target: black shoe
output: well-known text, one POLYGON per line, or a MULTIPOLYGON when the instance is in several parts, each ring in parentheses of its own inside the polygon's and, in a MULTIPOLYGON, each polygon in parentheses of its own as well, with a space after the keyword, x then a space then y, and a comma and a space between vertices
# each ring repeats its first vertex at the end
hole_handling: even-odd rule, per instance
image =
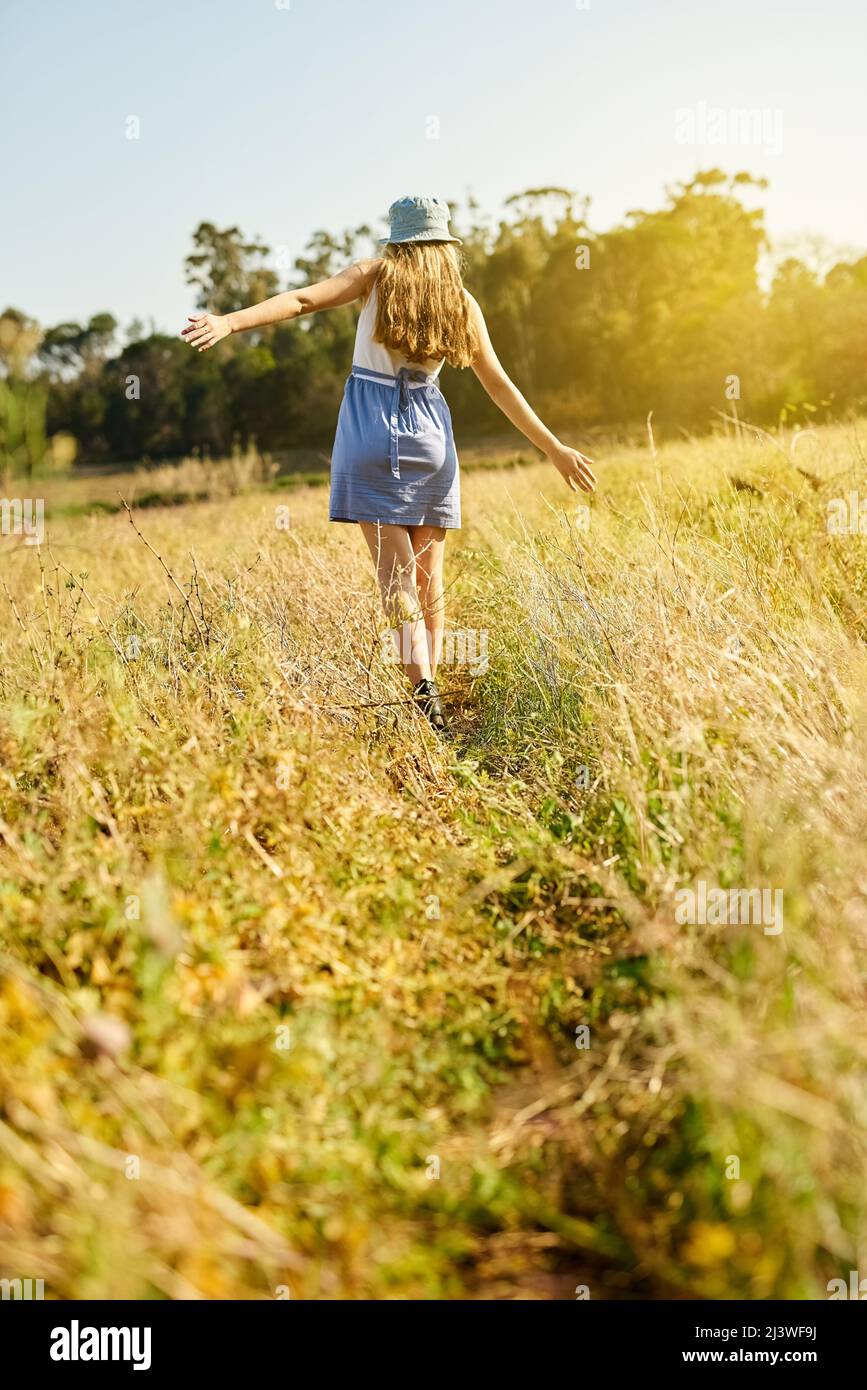
POLYGON ((444 732, 446 725, 439 692, 436 683, 431 679, 422 679, 414 686, 414 699, 434 729, 438 732, 444 732))

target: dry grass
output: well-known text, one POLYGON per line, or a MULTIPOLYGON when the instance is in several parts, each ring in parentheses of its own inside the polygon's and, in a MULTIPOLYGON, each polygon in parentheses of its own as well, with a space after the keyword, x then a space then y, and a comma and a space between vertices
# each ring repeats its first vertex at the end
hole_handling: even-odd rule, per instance
POLYGON ((570 1297, 579 1282, 594 1296, 823 1297, 827 1280, 865 1259, 865 938, 867 934, 865 537, 827 535, 825 502, 863 484, 862 426, 788 439, 742 437, 612 455, 587 532, 546 465, 467 474, 464 529, 447 561, 453 626, 488 632, 488 671, 447 670, 455 737, 440 745, 407 707, 402 683, 381 659, 381 625, 359 536, 326 523, 323 491, 245 494, 134 516, 56 517, 41 551, 2 539, 0 878, 2 1070, 0 1124, 0 1275, 42 1277, 51 1296, 178 1297, 570 1297), (675 890, 702 878, 712 884, 783 889, 785 928, 676 925, 675 890))

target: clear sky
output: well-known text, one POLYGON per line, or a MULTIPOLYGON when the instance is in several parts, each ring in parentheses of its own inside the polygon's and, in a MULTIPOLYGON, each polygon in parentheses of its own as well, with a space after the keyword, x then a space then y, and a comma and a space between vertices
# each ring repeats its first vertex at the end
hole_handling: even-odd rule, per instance
POLYGON ((193 300, 181 268, 199 220, 232 225, 298 255, 311 231, 380 222, 391 200, 409 191, 462 200, 469 192, 495 217, 507 195, 534 186, 558 184, 591 195, 591 224, 601 231, 633 208, 659 206, 665 186, 703 167, 743 168, 769 178, 768 227, 776 239, 814 232, 862 253, 867 249, 867 195, 865 191, 867 7, 862 0, 591 0, 587 9, 573 0, 398 0, 393 6, 331 0, 0 0, 3 156, 0 216, 0 308, 11 303, 47 325, 109 309, 125 325, 135 316, 166 330, 179 329, 193 300), (744 144, 727 115, 735 108, 765 113, 760 141, 744 144), (729 139, 727 144, 684 144, 684 110, 694 114, 696 138, 729 139), (140 138, 127 139, 129 116, 140 121, 140 138))

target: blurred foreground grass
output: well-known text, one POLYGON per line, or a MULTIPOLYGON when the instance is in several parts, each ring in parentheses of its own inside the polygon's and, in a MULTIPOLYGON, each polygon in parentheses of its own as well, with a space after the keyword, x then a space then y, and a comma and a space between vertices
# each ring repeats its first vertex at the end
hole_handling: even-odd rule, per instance
POLYGON ((865 1260, 867 841, 865 807, 867 538, 827 534, 826 501, 864 485, 863 425, 792 436, 748 436, 611 454, 589 522, 546 465, 467 473, 464 530, 449 541, 450 628, 487 633, 489 669, 443 668, 454 737, 439 744, 405 704, 403 682, 381 658, 381 623, 360 535, 327 523, 321 488, 278 495, 228 487, 223 499, 137 513, 138 536, 125 515, 64 515, 64 483, 47 483, 48 543, 38 549, 0 537, 0 1276, 44 1278, 48 1297, 573 1297, 581 1284, 595 1297, 824 1297, 826 1281, 865 1260), (701 878, 715 885, 782 888, 786 928, 676 925, 674 891, 701 878))

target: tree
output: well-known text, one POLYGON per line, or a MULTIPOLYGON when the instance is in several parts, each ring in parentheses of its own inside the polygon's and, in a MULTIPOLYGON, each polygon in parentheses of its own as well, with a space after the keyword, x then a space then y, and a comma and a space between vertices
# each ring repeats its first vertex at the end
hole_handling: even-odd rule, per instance
POLYGON ((39 351, 41 359, 50 372, 61 374, 72 371, 83 374, 89 381, 95 379, 108 355, 118 327, 117 322, 110 313, 102 312, 93 316, 85 327, 73 322, 66 322, 48 329, 43 336, 39 351))
POLYGON ((0 371, 6 378, 25 378, 42 338, 42 331, 37 323, 23 312, 13 307, 7 307, 0 316, 0 371))
POLYGON ((19 475, 30 477, 42 466, 46 450, 45 426, 47 393, 45 385, 32 375, 32 368, 41 337, 41 330, 36 322, 20 310, 8 307, 0 317, 0 482, 6 492, 8 478, 19 475))
POLYGON ((185 259, 186 282, 199 287, 197 306, 212 313, 225 314, 270 297, 279 291, 277 274, 262 264, 271 251, 264 243, 244 240, 238 226, 219 231, 211 222, 202 222, 193 235, 196 250, 185 259))
MULTIPOLYGON (((472 198, 454 208, 468 288, 481 300, 500 359, 556 431, 580 436, 583 427, 642 428, 651 408, 656 430, 699 429, 734 407, 729 385, 738 379, 738 414, 759 423, 867 408, 867 260, 810 243, 778 263, 770 290, 760 282, 760 257, 767 259, 762 210, 754 204, 766 184, 748 173, 710 168, 668 189, 660 207, 629 212, 621 224, 599 233, 588 225, 589 199, 564 188, 531 188, 510 198, 499 220, 486 218, 472 198)), ((196 447, 225 454, 236 438, 273 451, 299 446, 327 449, 352 352, 358 305, 232 338, 216 352, 195 355, 183 342, 133 324, 118 352, 115 320, 105 313, 42 331, 18 309, 0 317, 0 380, 14 383, 16 395, 6 397, 6 447, 17 468, 40 466, 38 445, 40 399, 48 398, 47 428, 76 435, 84 458, 176 457, 196 447)), ((223 312, 277 292, 277 277, 264 263, 269 248, 232 227, 223 231, 203 222, 187 265, 188 280, 200 288, 200 303, 223 312)), ((290 284, 309 283, 376 251, 369 226, 339 233, 317 230, 294 264, 290 284)), ((446 391, 460 433, 509 430, 470 372, 450 372, 446 391)))

